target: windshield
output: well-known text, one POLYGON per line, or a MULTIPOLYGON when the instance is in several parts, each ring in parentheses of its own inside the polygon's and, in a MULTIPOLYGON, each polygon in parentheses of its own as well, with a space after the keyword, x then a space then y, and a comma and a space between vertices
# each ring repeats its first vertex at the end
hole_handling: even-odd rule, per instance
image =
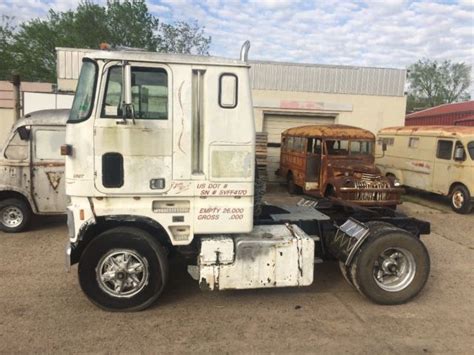
POLYGON ((469 154, 472 160, 474 160, 474 141, 472 141, 468 143, 467 148, 469 152, 469 154))
POLYGON ((350 145, 350 149, 351 155, 371 155, 373 151, 373 142, 371 141, 351 141, 350 145))
POLYGON ((327 140, 326 143, 327 151, 329 155, 338 155, 342 156, 351 155, 373 155, 373 141, 352 140, 354 141, 342 140, 327 140))
POLYGON ((97 66, 94 62, 88 61, 83 61, 82 67, 73 103, 70 113, 68 123, 73 123, 83 121, 89 117, 92 109, 94 95, 97 70, 97 66))

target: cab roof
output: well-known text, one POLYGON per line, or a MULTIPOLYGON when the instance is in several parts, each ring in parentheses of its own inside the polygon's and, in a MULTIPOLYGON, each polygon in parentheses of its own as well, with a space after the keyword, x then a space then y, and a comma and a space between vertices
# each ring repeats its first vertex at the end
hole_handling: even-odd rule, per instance
POLYGON ((156 52, 150 52, 139 50, 92 50, 84 55, 84 58, 88 58, 98 60, 122 60, 142 62, 152 62, 163 63, 184 64, 211 65, 248 67, 249 65, 245 62, 235 59, 226 58, 222 57, 181 54, 160 53, 156 52))
POLYGON ((441 137, 457 137, 474 136, 474 127, 468 126, 401 126, 399 127, 390 127, 380 130, 378 134, 410 135, 434 136, 441 137))
POLYGON ((70 109, 52 109, 48 110, 42 110, 33 112, 26 115, 15 123, 12 130, 15 130, 19 127, 23 126, 36 125, 41 125, 62 126, 66 125, 66 122, 69 116, 70 109))
POLYGON ((346 125, 334 124, 332 125, 309 125, 296 127, 285 130, 282 135, 296 136, 301 137, 322 137, 326 139, 330 138, 339 139, 366 139, 375 140, 375 135, 371 132, 361 128, 346 125))

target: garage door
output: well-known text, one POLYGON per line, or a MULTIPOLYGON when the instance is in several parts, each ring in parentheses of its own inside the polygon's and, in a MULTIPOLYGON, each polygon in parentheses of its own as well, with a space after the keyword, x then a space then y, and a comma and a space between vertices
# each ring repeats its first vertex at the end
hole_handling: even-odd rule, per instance
POLYGON ((291 128, 305 125, 324 124, 334 124, 334 117, 309 116, 283 115, 268 114, 264 115, 263 130, 268 133, 268 149, 267 166, 268 182, 275 182, 284 181, 284 179, 275 175, 275 171, 279 168, 280 153, 281 133, 285 130, 291 128))

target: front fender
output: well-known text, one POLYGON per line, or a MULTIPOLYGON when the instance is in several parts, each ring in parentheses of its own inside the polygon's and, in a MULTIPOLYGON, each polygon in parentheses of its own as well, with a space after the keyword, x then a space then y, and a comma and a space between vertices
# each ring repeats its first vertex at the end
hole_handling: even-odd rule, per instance
POLYGON ((131 226, 145 230, 156 238, 165 246, 171 246, 171 239, 166 229, 160 224, 151 218, 142 216, 126 215, 108 215, 89 219, 81 224, 74 238, 74 242, 71 242, 68 251, 70 261, 69 265, 72 265, 78 262, 83 251, 90 241, 103 232, 110 229, 120 226, 131 226))

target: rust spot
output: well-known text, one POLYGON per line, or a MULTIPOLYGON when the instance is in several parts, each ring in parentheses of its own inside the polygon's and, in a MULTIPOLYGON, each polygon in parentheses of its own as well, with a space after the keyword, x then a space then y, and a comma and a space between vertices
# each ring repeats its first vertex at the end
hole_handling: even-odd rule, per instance
POLYGON ((284 131, 281 135, 286 135, 302 137, 323 137, 326 139, 351 139, 355 138, 360 139, 375 139, 375 135, 369 131, 356 127, 349 126, 345 125, 333 124, 335 125, 310 125, 291 128, 284 131))
POLYGON ((32 164, 33 167, 64 167, 65 165, 65 163, 63 162, 37 162, 32 164))

